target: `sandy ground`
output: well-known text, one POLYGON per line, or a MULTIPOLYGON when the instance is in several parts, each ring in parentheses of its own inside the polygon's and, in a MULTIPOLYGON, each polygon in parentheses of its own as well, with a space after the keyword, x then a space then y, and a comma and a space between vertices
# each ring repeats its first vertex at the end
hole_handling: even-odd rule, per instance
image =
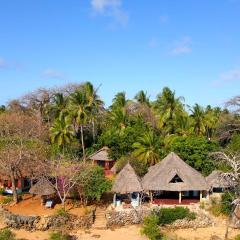
MULTIPOLYGON (((33 197, 30 195, 25 195, 24 197, 24 201, 20 201, 18 204, 5 206, 5 208, 12 212, 16 214, 27 215, 32 215, 47 216, 55 214, 57 209, 59 209, 62 207, 61 204, 56 204, 53 209, 45 208, 45 207, 41 205, 41 199, 39 196, 33 197)), ((79 207, 79 208, 74 207, 74 209, 72 204, 66 204, 66 208, 70 213, 78 216, 82 216, 86 213, 86 209, 84 208, 79 207)))
MULTIPOLYGON (((212 236, 217 236, 221 238, 222 239, 224 239, 225 229, 225 227, 224 226, 220 226, 218 227, 199 228, 197 229, 181 229, 173 231, 170 234, 168 230, 169 237, 170 236, 177 237, 177 239, 192 240, 207 240, 211 239, 212 236)), ((240 230, 232 229, 230 229, 229 232, 229 239, 234 239, 237 234, 240 234, 240 230)))
MULTIPOLYGON (((138 226, 128 226, 130 227, 125 227, 113 230, 99 230, 79 231, 73 234, 78 237, 79 240, 92 240, 96 239, 105 240, 147 240, 146 238, 140 235, 140 227, 138 226)), ((38 232, 40 231, 33 232, 29 232, 25 230, 14 230, 15 235, 17 239, 22 238, 30 240, 47 240, 49 236, 49 232, 38 232)))
MULTIPOLYGON (((109 230, 96 230, 91 229, 87 231, 80 230, 72 234, 78 237, 79 240, 92 240, 96 239, 105 240, 146 240, 148 239, 140 235, 140 226, 133 225, 126 227, 118 228, 113 230, 107 229, 109 230)), ((217 227, 200 228, 195 230, 193 229, 165 230, 164 231, 167 235, 173 237, 177 240, 209 240, 214 235, 222 238, 223 239, 225 231, 225 226, 215 226, 217 227)), ((43 232, 39 231, 31 232, 24 230, 13 230, 18 240, 21 238, 29 240, 47 240, 49 237, 49 232, 43 232)), ((229 229, 229 239, 233 239, 238 234, 240 234, 240 230, 233 229, 229 229)))
MULTIPOLYGON (((140 226, 134 226, 131 226, 120 228, 113 230, 90 230, 85 232, 83 231, 79 231, 73 234, 78 237, 79 240, 92 240, 96 239, 105 240, 146 240, 148 239, 140 235, 140 226)), ((169 232, 167 230, 168 236, 174 237, 178 240, 208 240, 215 235, 223 239, 225 231, 225 228, 221 227, 210 227, 208 228, 200 228, 195 230, 191 229, 181 229, 169 232)), ((47 240, 49 236, 49 232, 38 232, 40 231, 33 232, 29 232, 25 230, 13 230, 17 238, 22 238, 30 240, 47 240)), ((240 230, 236 230, 230 229, 229 234, 229 238, 232 239, 238 234, 240 234, 240 230)))

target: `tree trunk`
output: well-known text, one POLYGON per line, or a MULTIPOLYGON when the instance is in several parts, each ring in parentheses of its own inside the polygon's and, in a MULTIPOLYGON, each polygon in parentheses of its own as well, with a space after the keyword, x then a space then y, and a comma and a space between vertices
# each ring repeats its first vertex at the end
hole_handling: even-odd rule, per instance
POLYGON ((12 171, 11 169, 10 177, 12 184, 12 189, 13 197, 13 201, 16 203, 18 203, 18 198, 16 186, 14 175, 13 169, 12 171))
POLYGON ((83 162, 85 163, 86 162, 85 151, 84 140, 83 131, 83 127, 81 124, 80 128, 81 132, 81 140, 83 155, 83 162))
POLYGON ((92 133, 93 139, 93 143, 95 143, 95 123, 93 119, 92 122, 92 133))

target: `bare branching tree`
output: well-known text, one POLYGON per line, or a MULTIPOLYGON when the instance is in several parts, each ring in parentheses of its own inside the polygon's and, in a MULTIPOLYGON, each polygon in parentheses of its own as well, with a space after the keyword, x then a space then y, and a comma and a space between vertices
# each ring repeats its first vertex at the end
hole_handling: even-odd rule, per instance
POLYGON ((240 200, 240 152, 234 152, 228 151, 228 153, 222 152, 216 152, 212 154, 215 158, 217 160, 220 162, 224 163, 229 167, 229 171, 227 173, 223 173, 222 176, 223 180, 227 182, 230 187, 230 189, 229 193, 231 194, 232 198, 232 211, 230 215, 229 214, 229 219, 227 224, 225 236, 225 239, 228 239, 228 231, 230 223, 231 218, 234 217, 237 204, 239 204, 240 200))

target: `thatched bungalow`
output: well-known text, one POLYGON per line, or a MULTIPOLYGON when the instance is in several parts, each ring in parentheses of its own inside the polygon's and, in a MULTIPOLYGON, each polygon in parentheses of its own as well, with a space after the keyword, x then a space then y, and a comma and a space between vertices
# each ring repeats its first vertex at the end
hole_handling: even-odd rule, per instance
POLYGON ((206 194, 208 190, 208 186, 206 181, 204 177, 197 171, 184 162, 179 156, 172 152, 159 163, 149 168, 148 173, 144 177, 142 183, 143 189, 149 192, 152 203, 154 196, 155 200, 159 199, 159 203, 168 203, 167 200, 171 203, 175 202, 180 204, 184 202, 187 203, 195 202, 201 200, 204 192, 206 194))
POLYGON ((221 171, 216 170, 206 177, 206 180, 209 187, 211 193, 221 193, 225 190, 231 187, 231 186, 227 180, 225 178, 224 180, 223 172, 221 171))
POLYGON ((102 148, 88 157, 88 159, 93 161, 93 165, 94 164, 98 165, 104 168, 105 175, 109 175, 112 174, 111 170, 115 163, 115 160, 111 159, 109 156, 109 148, 105 146, 105 147, 102 148))
POLYGON ((29 193, 33 194, 34 195, 40 195, 42 200, 42 205, 43 205, 46 199, 56 194, 56 190, 54 188, 49 182, 49 181, 44 178, 40 178, 36 184, 35 184, 30 188, 29 193))
POLYGON ((140 179, 137 175, 132 167, 129 163, 127 163, 117 176, 113 185, 112 190, 114 193, 114 206, 117 206, 121 204, 121 201, 127 197, 130 197, 132 207, 133 206, 139 206, 140 202, 140 194, 143 190, 140 179))

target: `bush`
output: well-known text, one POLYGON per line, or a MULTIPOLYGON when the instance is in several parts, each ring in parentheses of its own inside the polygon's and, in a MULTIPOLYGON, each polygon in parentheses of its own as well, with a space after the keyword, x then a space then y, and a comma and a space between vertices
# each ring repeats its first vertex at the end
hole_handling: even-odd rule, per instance
POLYGON ((69 240, 70 238, 70 236, 61 232, 53 232, 49 234, 51 235, 50 236, 49 240, 69 240))
POLYGON ((153 213, 154 214, 152 214, 144 219, 143 224, 141 231, 141 234, 146 236, 149 240, 158 240, 162 239, 162 235, 161 234, 158 226, 159 220, 157 215, 153 213))
POLYGON ((181 207, 176 207, 174 208, 163 208, 156 212, 156 214, 158 217, 158 224, 162 225, 169 224, 170 224, 179 219, 183 219, 185 218, 191 220, 197 219, 196 218, 196 214, 192 212, 187 208, 181 207))
POLYGON ((57 209, 55 215, 58 216, 65 217, 69 217, 69 213, 63 208, 59 208, 61 209, 57 209))
POLYGON ((1 201, 0 203, 3 204, 7 204, 13 201, 13 198, 10 194, 9 196, 5 196, 1 201))
POLYGON ((238 234, 235 238, 235 240, 240 240, 240 234, 238 234))
POLYGON ((221 199, 220 206, 220 210, 222 214, 229 215, 231 213, 232 207, 231 202, 232 204, 233 199, 230 193, 227 192, 223 194, 221 199))
POLYGON ((12 230, 6 228, 6 229, 1 230, 0 233, 0 240, 15 240, 14 234, 10 231, 12 230))

